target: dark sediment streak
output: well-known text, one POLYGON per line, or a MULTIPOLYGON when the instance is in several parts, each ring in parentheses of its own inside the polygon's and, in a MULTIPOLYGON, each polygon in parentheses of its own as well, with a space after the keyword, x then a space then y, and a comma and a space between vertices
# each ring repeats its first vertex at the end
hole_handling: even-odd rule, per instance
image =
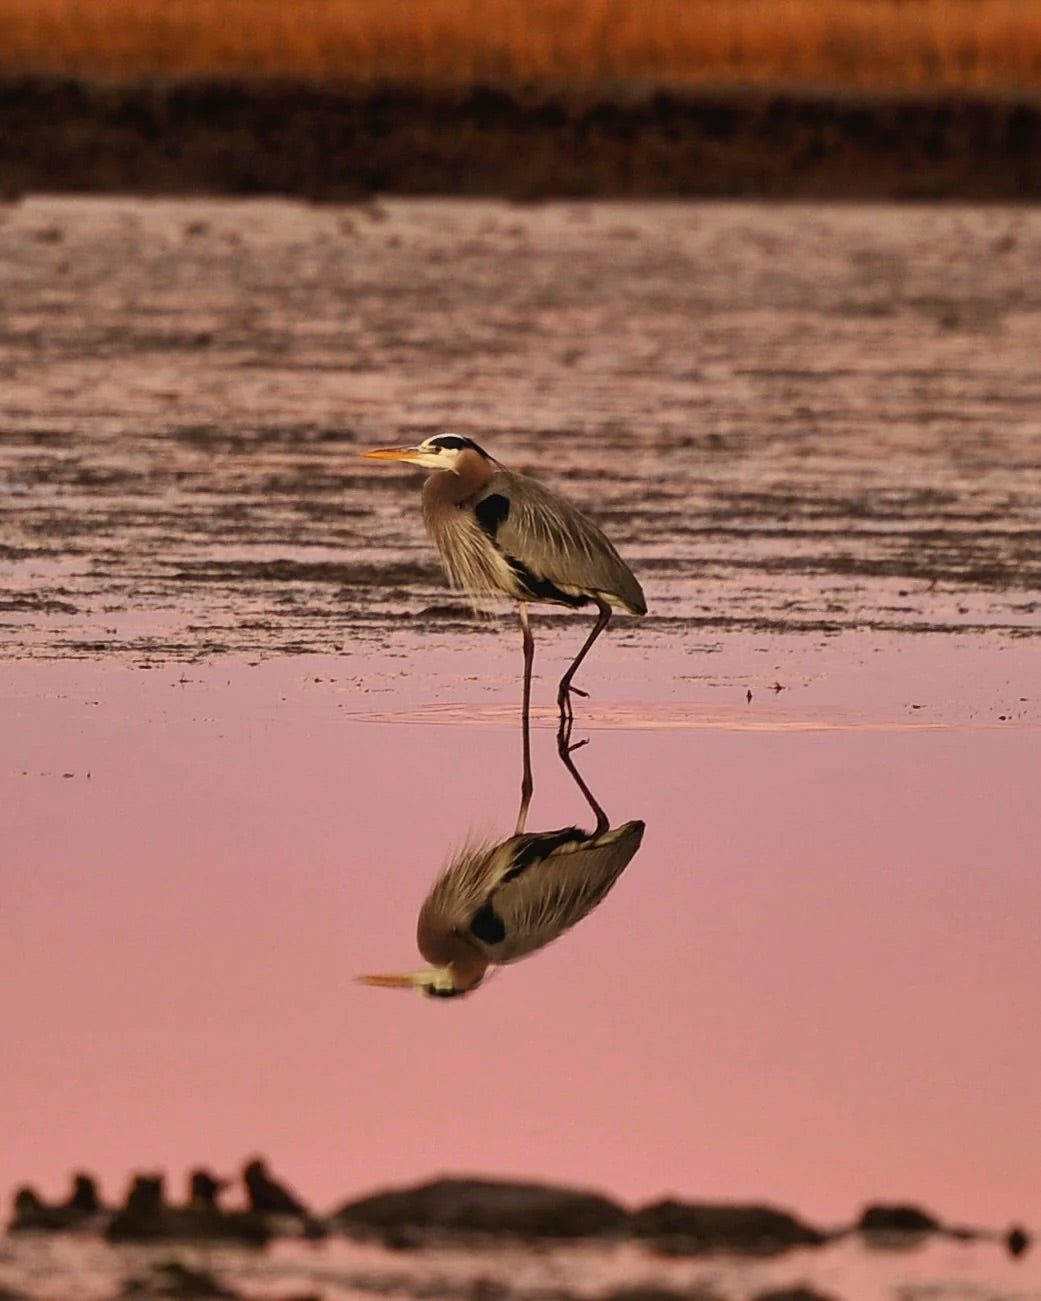
POLYGON ((878 95, 788 90, 593 91, 572 89, 357 87, 300 81, 155 80, 124 84, 10 76, 0 80, 0 184, 9 197, 33 190, 221 195, 274 193, 329 200, 353 199, 373 193, 509 196, 517 198, 603 196, 758 196, 778 198, 892 198, 1035 199, 1041 196, 1041 99, 943 93, 878 95))

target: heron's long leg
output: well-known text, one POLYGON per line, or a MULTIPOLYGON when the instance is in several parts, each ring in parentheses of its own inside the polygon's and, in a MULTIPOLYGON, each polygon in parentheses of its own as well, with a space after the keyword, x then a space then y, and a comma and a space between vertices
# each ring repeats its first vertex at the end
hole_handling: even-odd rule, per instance
POLYGON ((523 636, 524 674, 522 701, 522 729, 523 765, 521 791, 521 800, 518 812, 515 834, 519 835, 524 831, 533 789, 530 737, 530 706, 531 682, 534 648, 533 637, 530 629, 527 602, 520 602, 518 607, 523 636))
POLYGON ((609 820, 575 766, 572 756, 573 751, 581 747, 585 742, 580 743, 572 748, 570 744, 570 721, 562 718, 557 733, 558 752, 559 756, 594 813, 597 825, 594 834, 598 836, 604 833, 609 827, 609 820))
POLYGON ((607 625, 611 616, 611 606, 598 598, 594 598, 599 611, 597 620, 590 634, 560 681, 558 691, 558 702, 562 723, 566 722, 570 724, 573 714, 570 699, 570 694, 572 690, 579 694, 578 689, 571 687, 572 679, 583 660, 597 638, 607 625))

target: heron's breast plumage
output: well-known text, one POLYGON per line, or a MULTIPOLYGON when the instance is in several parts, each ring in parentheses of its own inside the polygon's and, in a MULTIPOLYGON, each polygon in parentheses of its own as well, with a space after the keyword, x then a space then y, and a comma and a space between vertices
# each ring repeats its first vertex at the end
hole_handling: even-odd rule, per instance
POLYGON ((481 526, 470 500, 458 501, 444 500, 444 489, 451 486, 437 483, 438 476, 430 476, 423 494, 424 521, 427 531, 437 550, 444 570, 451 585, 477 598, 498 594, 518 596, 515 577, 507 559, 481 526))

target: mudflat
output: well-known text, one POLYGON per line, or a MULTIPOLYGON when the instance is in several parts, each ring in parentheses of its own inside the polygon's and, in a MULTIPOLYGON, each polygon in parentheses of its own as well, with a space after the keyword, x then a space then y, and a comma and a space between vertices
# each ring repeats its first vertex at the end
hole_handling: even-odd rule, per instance
POLYGON ((595 516, 644 581, 651 613, 628 634, 641 639, 742 630, 827 634, 853 630, 1036 636, 1041 569, 1041 441, 1038 437, 1041 215, 1015 207, 688 203, 559 203, 524 207, 496 201, 407 200, 319 208, 292 202, 42 198, 0 208, 0 269, 6 292, 0 343, 0 466, 5 492, 0 648, 5 654, 192 659, 226 653, 323 652, 413 626, 488 632, 446 588, 418 518, 419 473, 370 465, 356 452, 447 428, 473 436, 512 468, 532 471, 595 516))

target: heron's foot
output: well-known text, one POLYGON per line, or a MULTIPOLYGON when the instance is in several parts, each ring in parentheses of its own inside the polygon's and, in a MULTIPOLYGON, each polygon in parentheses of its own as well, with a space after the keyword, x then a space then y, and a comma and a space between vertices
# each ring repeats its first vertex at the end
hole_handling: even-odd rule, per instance
POLYGON ((589 743, 588 737, 572 744, 571 738, 574 720, 570 714, 565 715, 562 710, 557 736, 558 753, 563 757, 568 756, 589 743))
POLYGON ((573 716, 572 696, 577 696, 583 698, 588 698, 588 692, 572 685, 567 680, 563 680, 559 686, 557 700, 562 719, 572 720, 573 716))

